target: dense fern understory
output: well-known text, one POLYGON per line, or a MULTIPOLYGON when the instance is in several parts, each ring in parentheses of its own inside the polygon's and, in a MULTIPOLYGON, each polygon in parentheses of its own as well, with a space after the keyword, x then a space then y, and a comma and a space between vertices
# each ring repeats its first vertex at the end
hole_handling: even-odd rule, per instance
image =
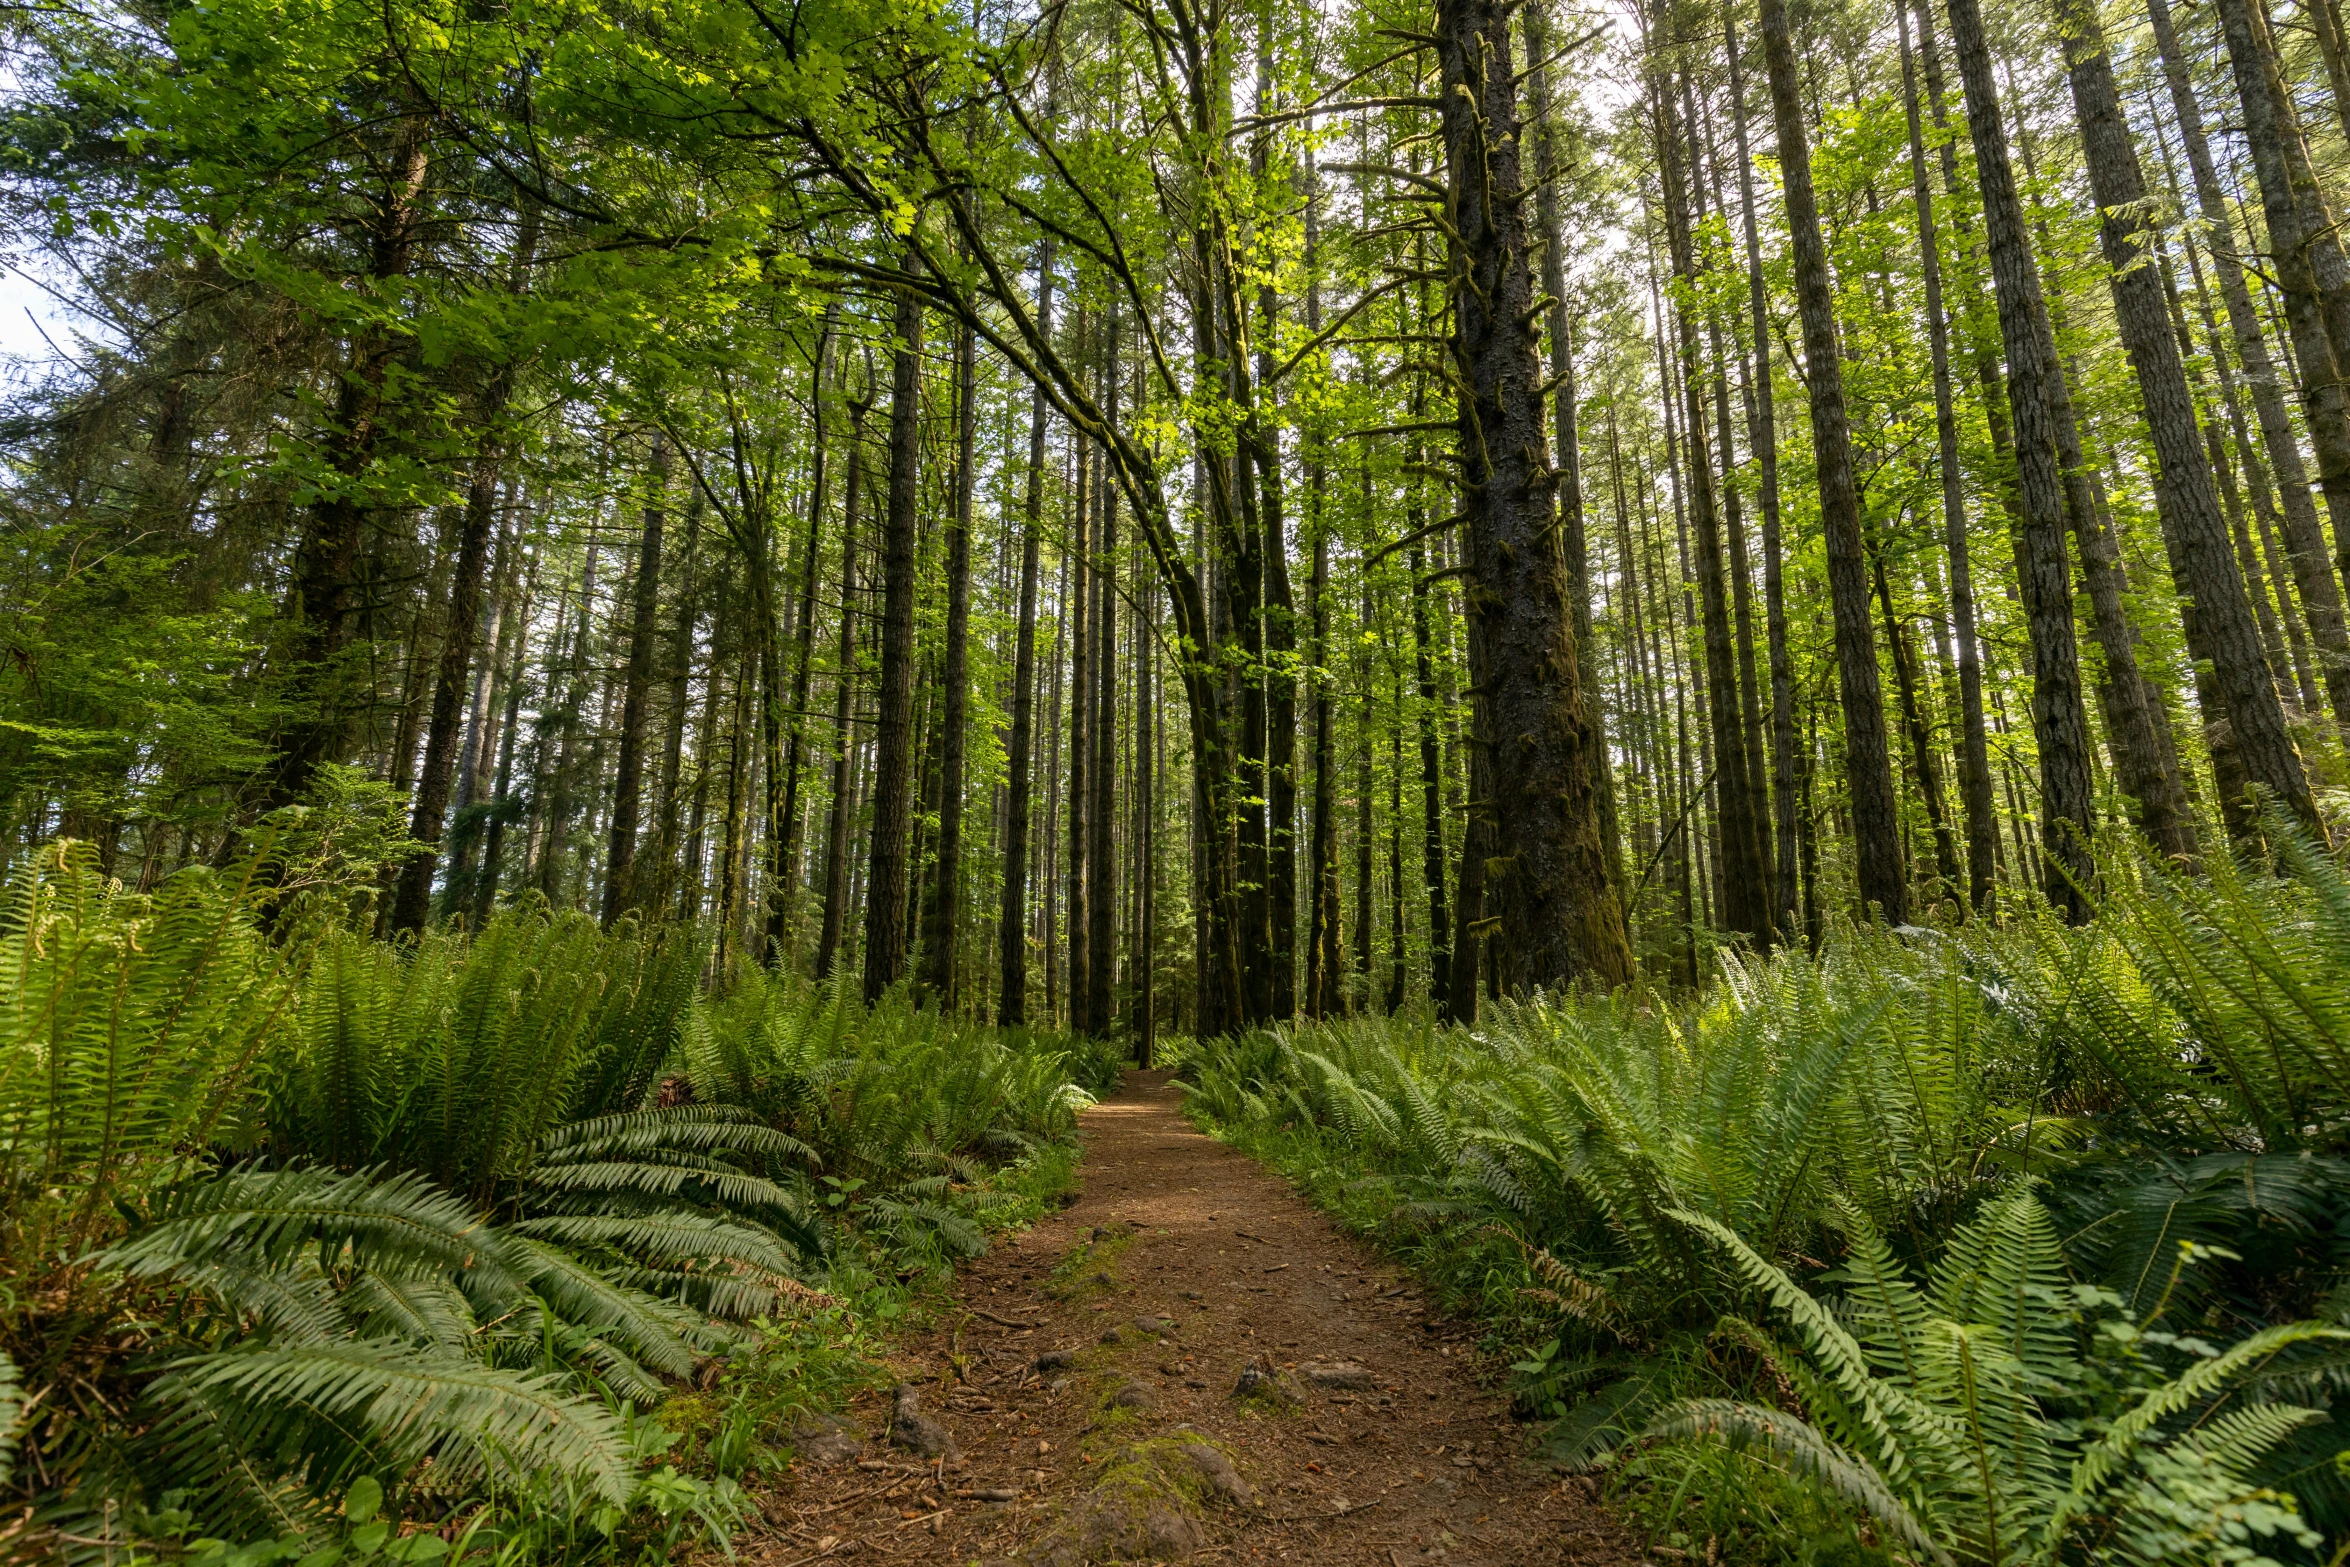
POLYGON ((1194 1048, 1184 1068, 1194 1113, 1219 1134, 1275 1162, 1345 1219, 1413 1258, 1512 1360, 1520 1411, 1547 1422, 1547 1450, 1565 1467, 1599 1475, 1663 1556, 1740 1561, 2341 1562, 2350 1536, 2350 1078, 2350 882, 2332 858, 2294 848, 2274 879, 2220 865, 2192 880, 2118 845, 2103 856, 2105 907, 2087 929, 2030 919, 1958 933, 1840 930, 1820 954, 1726 963, 1718 983, 1694 998, 1623 993, 1498 1007, 1475 1033, 1402 1017, 1352 1019, 1194 1048))
POLYGON ((271 857, 179 875, 144 897, 100 876, 83 846, 46 846, 0 900, 0 1336, 0 1549, 13 1558, 276 1560, 601 1560, 655 1557, 739 1521, 744 1471, 786 1460, 793 1421, 874 1375, 875 1337, 997 1226, 1034 1214, 1068 1179, 1075 1112, 1117 1067, 1109 1056, 1044 1034, 1002 1033, 757 973, 704 997, 705 945, 692 927, 642 931, 526 906, 503 911, 480 932, 393 946, 350 934, 271 857))

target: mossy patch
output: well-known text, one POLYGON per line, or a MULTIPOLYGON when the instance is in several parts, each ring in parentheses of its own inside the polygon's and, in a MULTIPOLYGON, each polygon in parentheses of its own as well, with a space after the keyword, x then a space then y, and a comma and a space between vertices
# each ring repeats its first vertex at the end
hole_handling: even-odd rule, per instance
POLYGON ((1056 1301, 1079 1302, 1114 1293, 1118 1287, 1116 1272, 1117 1261, 1132 1244, 1135 1232, 1129 1225, 1117 1224, 1094 1228, 1062 1257, 1052 1270, 1043 1292, 1056 1301))
POLYGON ((1083 1567, 1097 1563, 1176 1560, 1188 1556, 1207 1542, 1203 1518, 1217 1504, 1253 1506, 1253 1493, 1220 1443, 1186 1427, 1129 1445, 1102 1467, 1088 1493, 1075 1504, 1061 1529, 1045 1542, 1034 1559, 1055 1567, 1083 1567))

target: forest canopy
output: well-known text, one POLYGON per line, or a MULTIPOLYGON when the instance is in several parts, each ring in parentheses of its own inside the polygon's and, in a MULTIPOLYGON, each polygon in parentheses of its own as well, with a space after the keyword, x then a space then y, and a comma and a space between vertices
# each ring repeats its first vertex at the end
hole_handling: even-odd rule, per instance
POLYGON ((2339 231, 2350 69, 2332 4, 1731 4, 1342 6, 762 4, 223 4, 17 7, 7 17, 9 265, 42 289, 45 343, 8 382, 1 809, 9 858, 67 836, 136 889, 294 834, 387 934, 479 924, 512 900, 712 924, 716 963, 857 974, 980 1015, 1150 1036, 1409 1003, 1471 1018, 1479 994, 1703 978, 1713 949, 1816 944, 1834 921, 1951 925, 2041 903, 2088 918, 2100 835, 2135 834, 2181 865, 2337 825, 2349 718, 2350 272, 2339 231))

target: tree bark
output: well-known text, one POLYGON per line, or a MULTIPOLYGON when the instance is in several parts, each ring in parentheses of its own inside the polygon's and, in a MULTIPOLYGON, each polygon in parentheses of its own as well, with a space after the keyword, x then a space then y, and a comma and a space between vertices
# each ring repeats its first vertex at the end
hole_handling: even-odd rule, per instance
MULTIPOLYGON (((1090 791, 1087 913, 1089 922, 1086 1033, 1106 1037, 1114 1024, 1117 882, 1115 793, 1117 754, 1116 562, 1118 505, 1106 475, 1095 500, 1096 542, 1093 566, 1094 714, 1090 728, 1094 754, 1089 776, 1090 791)), ((1105 407, 1114 417, 1120 393, 1119 318, 1113 306, 1105 328, 1105 407)))
POLYGON ((640 904, 634 879, 642 786, 644 742, 652 679, 662 557, 665 493, 671 468, 666 437, 655 435, 648 469, 651 492, 643 511, 641 539, 634 587, 602 911, 602 921, 607 927, 640 904))
POLYGON ((863 991, 869 1005, 903 976, 915 759, 913 748, 913 674, 917 515, 920 450, 920 373, 925 311, 920 297, 910 290, 900 294, 895 319, 888 489, 882 541, 883 604, 873 812, 868 871, 863 991))
MULTIPOLYGON (((1028 869, 1032 789, 1036 627, 1048 403, 1041 384, 1032 390, 1028 466, 1024 495, 1019 592, 1007 757, 1006 826, 1003 853, 1003 903, 999 925, 1001 976, 997 1018, 1003 1028, 1026 1024, 1028 938, 1027 915, 1028 869)), ((1037 265, 1037 325, 1047 337, 1051 330, 1053 247, 1048 237, 1040 247, 1037 265)))
MULTIPOLYGON (((1550 92, 1547 0, 1534 0, 1525 7, 1528 109, 1533 129, 1543 286, 1550 303, 1545 313, 1550 377, 1554 384, 1552 421, 1559 485, 1560 538, 1578 656, 1578 669, 1596 754, 1604 762, 1595 771, 1603 848, 1611 880, 1621 896, 1623 881, 1622 846, 1603 681, 1599 677, 1591 618, 1591 594, 1584 500, 1578 442, 1574 353, 1564 274, 1565 235, 1558 198, 1559 156, 1550 92)), ((1471 818, 1481 806, 1475 784, 1471 784, 1471 818)))
POLYGON ((1511 823, 1510 853, 1486 891, 1510 939, 1496 947, 1497 982, 1504 993, 1560 987, 1583 977, 1611 987, 1630 980, 1632 965, 1618 894, 1608 875, 1594 777, 1606 763, 1586 711, 1564 564, 1555 531, 1556 480, 1546 456, 1519 154, 1521 138, 1507 9, 1495 0, 1439 0, 1436 23, 1450 214, 1458 237, 1450 271, 1456 312, 1452 352, 1460 387, 1459 436, 1463 468, 1470 612, 1485 667, 1472 669, 1477 735, 1486 741, 1495 815, 1511 823))
POLYGON ((2044 893, 2069 922, 2080 923, 2089 915, 2089 838, 2093 830, 2088 731, 2073 624, 2070 575, 2064 545, 2066 497, 2058 459, 2054 345, 2047 340, 2040 284, 2009 156, 1978 0, 1950 0, 1950 15, 1983 201, 1987 246, 2008 366, 2007 384, 2018 473, 2017 492, 2022 534, 2018 563, 2034 658, 2034 723, 2039 742, 2044 893))
POLYGON ((952 516, 947 537, 947 616, 941 673, 943 689, 940 712, 938 841, 923 935, 924 989, 943 1009, 954 1006, 957 975, 966 748, 971 545, 970 540, 976 457, 976 336, 967 325, 957 336, 957 455, 952 516))
POLYGON ((1687 441, 1691 520, 1696 532, 1696 567, 1707 690, 1711 700, 1711 762, 1719 820, 1722 927, 1767 948, 1772 939, 1769 878, 1749 762, 1718 506, 1717 481, 1708 428, 1706 375, 1693 311, 1686 305, 1700 287, 1691 235, 1695 197, 1694 123, 1685 124, 1675 109, 1673 84, 1661 62, 1652 66, 1653 113, 1662 174, 1668 246, 1675 274, 1687 292, 1673 311, 1680 352, 1683 433, 1687 441))
POLYGON ((837 629, 833 723, 836 751, 830 779, 826 849, 826 884, 814 974, 820 979, 832 978, 838 966, 848 913, 849 789, 852 752, 852 717, 857 659, 856 635, 857 543, 865 486, 865 418, 869 404, 861 398, 850 402, 851 422, 841 552, 839 625, 837 629))
MULTIPOLYGON (((293 553, 291 589, 278 617, 285 629, 268 662, 283 678, 283 699, 292 717, 279 734, 279 753, 262 780, 258 808, 263 812, 294 803, 307 792, 320 766, 338 759, 346 739, 349 672, 340 668, 359 633, 365 593, 357 568, 374 507, 367 495, 368 476, 389 434, 389 380, 403 337, 384 324, 368 324, 354 331, 337 381, 335 408, 326 439, 326 459, 336 478, 304 511, 302 530, 293 553)), ((433 116, 410 109, 397 115, 381 198, 362 238, 365 282, 377 287, 406 275, 415 264, 433 116)))
MULTIPOLYGON (((2071 89, 2100 218, 2100 234, 2122 339, 2136 376, 2157 459, 2156 500, 2173 578, 2183 596, 2181 607, 2188 647, 2207 697, 2204 734, 2222 781, 2236 774, 2265 790, 2322 842, 2325 831, 2262 653, 2258 631, 2234 557, 2151 244, 2147 188, 2123 115, 2096 12, 2090 0, 2058 0, 2071 89)), ((2244 844, 2258 838, 2257 807, 2223 786, 2222 808, 2231 837, 2244 844)))
POLYGON ((1726 9, 1724 19, 1748 281, 1750 330, 1753 346, 1748 438, 1758 466, 1768 655, 1771 681, 1771 786, 1774 811, 1773 924, 1785 937, 1797 931, 1797 802, 1793 675, 1786 614, 1771 336, 1761 258, 1752 160, 1749 148, 1741 59, 1734 18, 1726 9))
MULTIPOLYGON (((1443 780, 1435 728, 1437 697, 1428 626, 1429 608, 1424 553, 1417 544, 1408 549, 1417 708, 1415 715, 1422 801, 1422 870, 1427 907, 1431 998, 1442 1007, 1451 989, 1451 927, 1446 894, 1443 780)), ((1406 516, 1407 528, 1416 530, 1421 523, 1416 505, 1406 516)))
POLYGON ((2350 728, 2350 627, 2346 627, 2343 600, 2310 489, 2298 437, 2292 426, 2281 384, 2232 239, 2233 225, 2209 146, 2201 113, 2166 0, 2147 0, 2147 9, 2195 192, 2197 209, 2210 236, 2209 247, 2231 333, 2278 492, 2286 555, 2311 636, 2317 646, 2328 706, 2338 724, 2350 728))
MULTIPOLYGON (((2263 21, 2244 0, 2220 0, 2217 6, 2243 113, 2244 136, 2251 153, 2269 239, 2268 249, 2300 373, 2300 396, 2342 571, 2350 578, 2350 394, 2342 375, 2350 360, 2350 320, 2340 319, 2350 302, 2325 299, 2321 266, 2342 261, 2338 240, 2327 218, 2263 21)), ((2350 667, 2326 661, 2329 692, 2350 667)), ((2305 604, 2319 602, 2305 591, 2305 604)))
MULTIPOLYGON (((1957 771, 1968 846, 1966 907, 1982 913, 1990 906, 1997 855, 1997 815, 1989 764, 1979 642, 1949 346, 1949 322, 1942 297, 1939 247, 1925 157, 1915 68, 1910 49, 1908 0, 1897 3, 1907 129, 1936 402, 1937 455, 1961 705, 1957 771)), ((1932 25, 1928 14, 1920 26, 1932 25)))
POLYGON ((1870 624, 1864 547, 1830 277, 1814 192, 1792 41, 1783 0, 1761 0, 1761 27, 1793 248, 1823 525, 1826 536, 1830 591, 1861 904, 1892 925, 1907 922, 1907 895, 1878 666, 1870 624))

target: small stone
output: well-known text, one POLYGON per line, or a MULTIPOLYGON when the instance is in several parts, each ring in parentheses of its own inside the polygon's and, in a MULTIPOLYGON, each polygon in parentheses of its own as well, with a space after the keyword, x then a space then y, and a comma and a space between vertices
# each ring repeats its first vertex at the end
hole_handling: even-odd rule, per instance
POLYGON ((1171 1334, 1175 1328, 1174 1322, 1169 1318, 1154 1316, 1145 1316, 1134 1319, 1134 1326, 1146 1334, 1161 1336, 1171 1334))
POLYGON ((1261 1355, 1243 1367, 1232 1391, 1233 1398, 1258 1398, 1284 1407, 1302 1404, 1304 1395, 1295 1378, 1276 1368, 1268 1357, 1261 1355))
POLYGON ((926 1458, 960 1458, 959 1449, 952 1435, 945 1426, 922 1411, 919 1389, 912 1384, 902 1384, 895 1392, 890 1431, 891 1443, 926 1458))
POLYGON ((1078 1351, 1067 1349, 1049 1351, 1040 1355, 1032 1362, 1033 1369, 1040 1373, 1052 1373, 1073 1370, 1078 1364, 1078 1351))
POLYGON ((1124 1331, 1121 1326, 1113 1325, 1102 1333, 1098 1342, 1105 1345, 1116 1345, 1122 1342, 1124 1331))
POLYGON ((1318 1362, 1308 1361, 1297 1366, 1298 1376, 1309 1386, 1325 1391, 1369 1392, 1375 1389, 1374 1377, 1364 1366, 1350 1362, 1318 1362))
POLYGON ((1119 1388, 1109 1400, 1110 1407, 1139 1411, 1146 1411, 1156 1408, 1158 1400, 1155 1391, 1145 1384, 1138 1381, 1129 1381, 1119 1388))
POLYGON ((1201 1292, 1187 1289, 1179 1292, 1181 1297, 1188 1301, 1199 1301, 1204 1298, 1201 1292))
POLYGON ((790 1440, 798 1458, 814 1468, 832 1468, 855 1459, 863 1446, 865 1437, 861 1428, 842 1418, 830 1415, 816 1415, 803 1418, 790 1433, 790 1440))

